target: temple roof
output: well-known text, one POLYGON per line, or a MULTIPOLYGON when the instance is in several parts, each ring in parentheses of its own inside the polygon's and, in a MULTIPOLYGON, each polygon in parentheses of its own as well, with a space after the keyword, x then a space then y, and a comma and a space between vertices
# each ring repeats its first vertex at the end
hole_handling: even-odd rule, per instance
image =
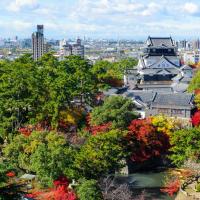
POLYGON ((152 105, 160 105, 180 107, 185 107, 192 106, 193 98, 194 98, 193 94, 185 93, 157 93, 152 103, 152 105))
POLYGON ((128 90, 125 94, 124 92, 124 96, 130 98, 135 99, 133 100, 139 103, 139 104, 144 106, 150 104, 153 100, 156 93, 153 91, 149 91, 133 90, 128 90))
POLYGON ((183 93, 187 91, 188 85, 187 83, 173 83, 172 86, 174 92, 183 93))
POLYGON ((193 70, 192 67, 191 67, 187 65, 183 65, 183 67, 182 65, 180 69, 183 70, 193 70))
POLYGON ((147 40, 147 45, 150 47, 169 47, 174 48, 175 46, 171 37, 151 37, 149 36, 147 40))
POLYGON ((166 57, 165 56, 161 56, 159 60, 153 64, 148 66, 148 67, 153 68, 167 68, 176 67, 177 69, 177 71, 179 66, 176 65, 172 62, 166 57), (164 63, 165 66, 164 67, 162 66, 164 63))

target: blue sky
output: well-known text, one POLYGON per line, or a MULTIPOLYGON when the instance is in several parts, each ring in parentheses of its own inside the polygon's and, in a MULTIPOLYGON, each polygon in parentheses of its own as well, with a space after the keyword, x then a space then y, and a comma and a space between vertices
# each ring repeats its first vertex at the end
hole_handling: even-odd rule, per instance
POLYGON ((155 36, 168 36, 170 35, 176 38, 196 38, 200 36, 200 0, 0 0, 0 37, 11 37, 18 35, 20 38, 29 37, 34 30, 37 24, 44 24, 45 28, 45 36, 48 38, 59 38, 57 39, 84 36, 94 38, 117 38, 121 39, 125 38, 136 39, 145 39, 148 35, 155 36))

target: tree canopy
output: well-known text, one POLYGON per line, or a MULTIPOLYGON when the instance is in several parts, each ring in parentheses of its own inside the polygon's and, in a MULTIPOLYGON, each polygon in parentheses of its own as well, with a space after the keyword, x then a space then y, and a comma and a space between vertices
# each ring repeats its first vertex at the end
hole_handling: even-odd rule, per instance
POLYGON ((93 179, 89 180, 85 180, 85 179, 81 181, 77 189, 78 198, 81 200, 103 200, 103 197, 97 181, 93 179))
POLYGON ((137 64, 138 61, 132 58, 121 59, 120 61, 111 63, 112 62, 101 60, 96 62, 94 65, 92 70, 93 74, 97 76, 98 84, 99 87, 102 88, 106 88, 110 86, 117 86, 123 83, 120 81, 123 80, 124 70, 130 68, 134 68, 137 64))
POLYGON ((134 105, 133 101, 131 99, 125 98, 121 96, 113 96, 106 98, 103 105, 98 107, 94 108, 91 113, 91 124, 94 125, 100 125, 105 123, 112 122, 112 127, 117 128, 124 128, 126 129, 129 124, 133 119, 137 118, 137 114, 134 111, 135 106, 134 105))
POLYGON ((57 128, 60 120, 60 112, 69 109, 74 105, 76 101, 81 104, 87 103, 87 105, 93 105, 93 98, 97 92, 96 79, 91 71, 92 67, 87 60, 85 60, 77 56, 68 56, 64 61, 59 61, 50 53, 45 55, 37 62, 33 62, 29 54, 11 62, 7 61, 0 63, 0 136, 5 139, 10 133, 14 133, 21 127, 27 124, 33 124, 45 121, 53 128, 57 128))
POLYGON ((126 138, 128 142, 128 148, 130 149, 131 153, 131 157, 130 157, 132 161, 141 162, 142 162, 151 158, 157 157, 162 155, 163 154, 167 153, 168 150, 170 146, 169 143, 169 136, 164 132, 158 128, 153 125, 151 119, 144 119, 142 120, 133 120, 128 128, 129 131, 126 138))
POLYGON ((200 71, 198 71, 193 78, 189 85, 188 90, 190 92, 192 92, 196 90, 196 89, 200 89, 200 71))
POLYGON ((171 152, 170 158, 174 163, 175 164, 179 166, 189 159, 191 159, 198 162, 200 161, 200 128, 192 128, 188 129, 185 129, 179 130, 175 132, 171 135, 170 140, 172 146, 170 150, 171 152))
POLYGON ((71 167, 74 154, 72 148, 69 146, 64 137, 54 132, 42 132, 36 131, 32 132, 30 136, 25 136, 21 134, 14 137, 11 143, 6 146, 4 150, 4 154, 9 162, 13 164, 14 167, 27 171, 36 173, 42 182, 47 184, 50 183, 64 172, 69 176, 70 168, 71 167))
POLYGON ((124 150, 123 139, 126 133, 126 132, 121 131, 117 130, 111 130, 111 131, 101 134, 99 134, 95 136, 90 136, 86 142, 81 148, 79 153, 75 156, 74 166, 80 176, 88 178, 88 179, 93 178, 97 178, 119 169, 121 167, 120 160, 127 156, 125 151, 124 150))

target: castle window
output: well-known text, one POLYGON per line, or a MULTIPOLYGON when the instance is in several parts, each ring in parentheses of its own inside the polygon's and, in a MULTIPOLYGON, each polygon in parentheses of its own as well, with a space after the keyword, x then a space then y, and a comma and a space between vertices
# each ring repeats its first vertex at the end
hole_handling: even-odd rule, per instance
POLYGON ((183 110, 177 109, 172 109, 172 114, 176 114, 174 115, 179 114, 183 114, 183 110))
POLYGON ((170 113, 170 109, 164 108, 158 108, 157 112, 158 110, 158 113, 169 114, 170 113))

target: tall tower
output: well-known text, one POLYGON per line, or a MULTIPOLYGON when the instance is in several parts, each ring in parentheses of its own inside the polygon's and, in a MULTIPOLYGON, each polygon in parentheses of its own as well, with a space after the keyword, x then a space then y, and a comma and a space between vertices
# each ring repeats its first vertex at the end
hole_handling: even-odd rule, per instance
POLYGON ((37 31, 32 34, 32 48, 33 54, 33 58, 36 62, 44 53, 44 36, 43 31, 44 29, 43 25, 37 25, 37 31))

